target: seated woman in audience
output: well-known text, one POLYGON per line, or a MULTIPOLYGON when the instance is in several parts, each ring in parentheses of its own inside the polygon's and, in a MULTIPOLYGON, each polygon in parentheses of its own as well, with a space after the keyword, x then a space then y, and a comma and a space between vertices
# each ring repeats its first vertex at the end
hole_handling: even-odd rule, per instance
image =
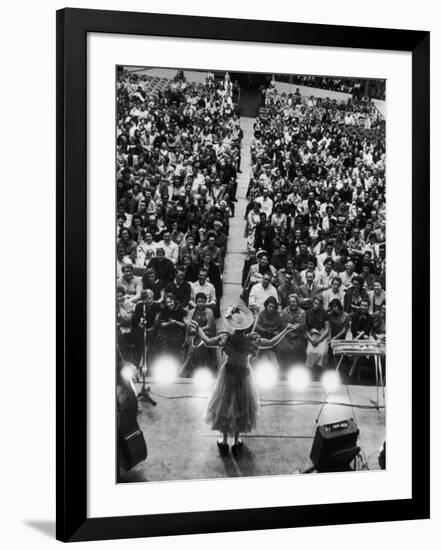
POLYGON ((141 281, 134 274, 134 269, 132 263, 126 263, 121 268, 122 272, 122 276, 118 279, 117 283, 120 288, 125 291, 126 302, 126 306, 131 313, 135 309, 135 304, 141 299, 142 286, 141 281))
POLYGON ((156 245, 153 240, 153 234, 149 231, 143 230, 141 233, 141 240, 137 247, 137 254, 136 265, 144 267, 148 264, 152 257, 156 256, 156 245))
POLYGON ((260 210, 261 206, 259 202, 255 201, 252 209, 249 213, 247 217, 246 225, 245 230, 245 237, 247 238, 247 242, 248 250, 255 248, 255 240, 256 230, 257 226, 261 223, 260 216, 260 210))
POLYGON ((330 338, 336 340, 342 340, 346 338, 347 331, 348 331, 350 322, 350 318, 349 314, 344 311, 342 304, 340 300, 334 298, 329 304, 328 323, 329 321, 330 338))
POLYGON ((282 204, 275 204, 275 211, 271 217, 271 225, 274 229, 275 235, 279 235, 287 230, 287 217, 282 208, 282 204))
POLYGON ((158 315, 157 325, 158 325, 153 346, 153 354, 156 356, 162 354, 170 354, 175 356, 178 360, 183 361, 184 355, 184 346, 186 330, 184 320, 186 313, 184 309, 179 306, 173 294, 167 293, 164 299, 164 307, 158 315))
POLYGON ((254 331, 260 335, 261 337, 271 339, 283 329, 283 323, 281 315, 278 310, 278 305, 277 301, 273 296, 268 297, 264 303, 264 308, 258 314, 254 326, 254 331))
POLYGON ((359 276, 355 276, 352 280, 352 285, 346 292, 344 300, 344 308, 346 312, 352 314, 360 310, 361 305, 363 298, 369 302, 367 291, 363 288, 364 280, 359 276))
MULTIPOLYGON (((197 367, 209 367, 214 370, 217 368, 217 359, 215 350, 202 345, 202 341, 199 336, 198 331, 193 328, 190 323, 187 327, 186 341, 187 349, 187 357, 181 369, 182 374, 193 370, 197 367)), ((207 296, 201 292, 196 294, 195 299, 196 307, 189 312, 187 319, 198 324, 207 336, 208 338, 212 338, 216 336, 216 327, 214 314, 212 310, 207 307, 207 296)))
POLYGON ((134 214, 132 218, 132 222, 131 225, 128 229, 130 233, 130 235, 134 243, 138 244, 141 242, 143 231, 142 222, 142 218, 138 214, 134 214))
POLYGON ((133 309, 132 304, 128 304, 128 303, 124 288, 118 286, 116 293, 116 324, 117 328, 116 339, 118 348, 121 355, 125 360, 128 360, 128 356, 130 352, 131 338, 130 329, 132 321, 132 313, 133 309))
POLYGON ((184 240, 184 233, 180 230, 178 222, 174 221, 171 225, 171 229, 170 233, 172 241, 176 243, 179 247, 183 244, 184 240))
POLYGON ((384 290, 383 290, 381 282, 377 278, 373 285, 373 290, 369 293, 370 305, 370 313, 374 314, 380 311, 382 307, 386 300, 386 295, 384 290))
POLYGON ((321 297, 315 297, 312 302, 312 307, 306 311, 306 337, 308 342, 306 352, 306 366, 310 368, 317 366, 323 368, 327 366, 328 341, 329 333, 329 327, 328 316, 322 306, 322 301, 321 297))
POLYGON ((154 302, 158 303, 162 303, 164 296, 164 283, 157 278, 155 270, 151 267, 148 267, 145 272, 142 278, 142 283, 144 291, 148 289, 153 292, 153 296, 154 302))
POLYGON ((280 364, 284 367, 289 367, 297 363, 304 364, 306 357, 306 348, 307 342, 305 337, 306 319, 305 311, 301 309, 298 296, 295 294, 289 295, 289 303, 287 307, 283 309, 281 317, 285 327, 289 325, 293 328, 282 341, 277 345, 277 356, 280 364))
MULTIPOLYGON (((341 300, 335 298, 330 301, 329 306, 328 319, 330 334, 330 340, 345 340, 350 324, 350 315, 344 311, 341 300)), ((335 366, 335 361, 332 348, 333 347, 329 346, 328 354, 329 362, 335 366)))
POLYGON ((136 263, 137 251, 137 243, 133 241, 130 235, 129 229, 125 227, 122 227, 119 233, 119 238, 117 242, 118 246, 124 250, 124 254, 132 263, 136 263))

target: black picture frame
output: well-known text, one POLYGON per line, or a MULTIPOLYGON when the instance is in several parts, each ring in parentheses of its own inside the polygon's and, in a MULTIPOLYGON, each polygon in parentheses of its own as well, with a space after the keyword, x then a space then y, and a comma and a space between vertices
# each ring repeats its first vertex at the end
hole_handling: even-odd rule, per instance
POLYGON ((57 12, 57 333, 57 476, 56 537, 62 541, 78 541, 307 526, 429 518, 429 147, 429 32, 421 31, 350 27, 265 21, 77 9, 64 9, 57 12), (87 517, 87 245, 87 213, 86 37, 90 32, 179 37, 335 47, 404 51, 412 53, 412 294, 412 499, 396 500, 235 510, 96 518, 87 517))

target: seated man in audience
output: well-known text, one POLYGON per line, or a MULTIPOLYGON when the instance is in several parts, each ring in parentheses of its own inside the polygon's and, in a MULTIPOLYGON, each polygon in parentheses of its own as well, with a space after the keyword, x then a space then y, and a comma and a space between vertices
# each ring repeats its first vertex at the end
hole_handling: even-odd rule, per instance
POLYGON ((373 320, 372 318, 373 326, 373 330, 372 332, 376 339, 385 341, 386 337, 386 304, 387 303, 383 302, 380 309, 376 311, 373 315, 373 320))
POLYGON ((142 284, 144 290, 151 290, 153 294, 153 298, 155 303, 161 304, 163 302, 164 294, 164 283, 160 281, 157 277, 155 270, 149 266, 146 270, 142 278, 142 284))
POLYGON ((308 263, 312 261, 315 267, 315 261, 313 256, 308 250, 307 244, 305 242, 301 242, 299 246, 299 252, 295 255, 294 260, 294 265, 296 270, 300 272, 304 271, 304 270, 308 269, 308 263))
POLYGON ((221 272, 223 271, 223 258, 221 250, 215 245, 216 237, 214 233, 210 233, 207 237, 207 243, 202 249, 202 256, 209 254, 211 256, 211 260, 218 266, 221 272))
POLYGON ((181 246, 179 255, 181 263, 184 256, 188 254, 193 262, 199 262, 199 248, 195 244, 195 238, 192 233, 188 233, 185 239, 185 245, 181 246))
POLYGON ((173 263, 170 259, 165 256, 164 248, 158 246, 156 250, 156 256, 150 260, 148 266, 154 269, 158 279, 164 283, 172 281, 174 277, 175 273, 175 268, 173 263))
POLYGON ((317 268, 321 271, 325 270, 324 269, 326 260, 330 260, 335 261, 337 257, 334 251, 333 243, 329 242, 325 245, 325 251, 317 255, 317 268))
POLYGON ((218 220, 213 221, 213 225, 215 232, 215 244, 221 251, 223 257, 225 257, 227 249, 227 236, 224 231, 224 226, 222 222, 218 220))
POLYGON ((145 331, 146 340, 145 342, 147 346, 146 355, 148 360, 148 355, 149 347, 152 342, 155 327, 155 323, 157 316, 161 310, 160 304, 154 301, 154 295, 152 290, 148 289, 142 291, 142 299, 136 305, 132 317, 132 334, 138 353, 139 360, 143 360, 144 352, 144 329, 145 331))
POLYGON ((283 283, 279 285, 277 290, 279 299, 279 304, 283 310, 288 304, 289 296, 297 292, 298 288, 294 282, 294 278, 291 272, 287 271, 285 274, 283 283))
POLYGON ((331 287, 324 291, 322 295, 323 299, 323 307, 325 311, 327 311, 332 300, 337 299, 343 306, 344 300, 344 291, 342 287, 342 282, 340 276, 334 276, 332 280, 331 287))
POLYGON ((264 304, 266 300, 269 296, 273 296, 278 302, 278 297, 276 288, 271 284, 272 277, 269 273, 265 273, 262 278, 260 282, 255 284, 251 289, 248 302, 248 305, 251 311, 256 315, 264 308, 264 304))
POLYGON ((142 286, 141 282, 138 277, 135 277, 134 272, 133 263, 124 263, 121 269, 122 271, 122 275, 117 282, 117 286, 124 291, 125 295, 125 299, 126 307, 130 313, 135 309, 135 304, 141 299, 142 286))
POLYGON ((342 286, 345 291, 347 291, 352 285, 353 278, 358 275, 355 271, 355 266, 354 262, 350 261, 349 260, 346 264, 345 271, 341 272, 340 275, 342 282, 342 286))
POLYGON ((198 293, 203 293, 207 298, 206 306, 214 311, 216 307, 216 292, 214 286, 207 279, 207 270, 204 268, 200 268, 198 274, 198 280, 191 284, 192 290, 191 297, 189 305, 192 308, 196 307, 196 303, 195 298, 198 293))
POLYGON ((313 273, 314 280, 318 285, 320 278, 320 274, 319 270, 315 267, 315 263, 313 258, 311 258, 311 259, 307 261, 306 268, 300 272, 300 280, 302 284, 306 284, 306 276, 308 272, 313 273))
POLYGON ((314 271, 307 271, 305 276, 306 282, 298 288, 298 294, 300 302, 300 307, 305 310, 312 308, 312 302, 314 298, 321 295, 321 289, 318 283, 314 282, 314 271))
MULTIPOLYGON (((366 298, 362 298, 359 310, 354 312, 351 318, 351 330, 353 339, 362 340, 371 339, 373 328, 373 319, 369 312, 369 300, 366 298)), ((351 368, 349 372, 350 376, 354 375, 359 356, 354 356, 351 368)))
POLYGON ((175 277, 173 281, 166 284, 165 287, 165 293, 171 293, 174 295, 179 306, 185 309, 188 305, 191 298, 191 287, 190 283, 185 280, 185 270, 181 267, 178 266, 175 273, 175 277))
POLYGON ((289 257, 287 248, 286 244, 282 241, 279 248, 275 250, 272 256, 271 261, 271 265, 277 270, 286 267, 286 264, 289 257))
POLYGON ((249 270, 247 279, 245 287, 250 287, 256 283, 261 281, 265 274, 269 274, 271 278, 276 276, 276 271, 274 267, 269 263, 269 256, 265 251, 261 251, 256 254, 257 263, 252 265, 249 270))
POLYGON ((318 284, 323 291, 327 290, 331 287, 333 279, 337 276, 337 272, 333 268, 334 261, 330 258, 326 258, 324 262, 324 268, 319 272, 318 281, 317 279, 318 284))

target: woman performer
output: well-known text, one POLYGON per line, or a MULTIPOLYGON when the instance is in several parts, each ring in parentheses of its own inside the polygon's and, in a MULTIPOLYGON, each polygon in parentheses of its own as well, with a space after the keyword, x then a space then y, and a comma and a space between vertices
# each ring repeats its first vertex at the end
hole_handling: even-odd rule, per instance
POLYGON ((215 388, 208 405, 206 419, 213 429, 222 432, 222 439, 217 442, 221 456, 226 456, 228 452, 228 435, 233 436, 234 442, 231 449, 233 456, 239 457, 243 443, 239 437, 240 433, 247 433, 256 427, 256 421, 259 408, 259 399, 253 373, 249 361, 249 356, 260 348, 274 347, 292 328, 288 326, 272 339, 261 338, 257 335, 247 333, 254 323, 253 313, 244 305, 238 305, 227 309, 224 318, 226 326, 232 333, 224 333, 212 338, 208 338, 203 329, 192 321, 192 326, 198 330, 201 339, 208 347, 221 347, 227 359, 220 368, 215 388))

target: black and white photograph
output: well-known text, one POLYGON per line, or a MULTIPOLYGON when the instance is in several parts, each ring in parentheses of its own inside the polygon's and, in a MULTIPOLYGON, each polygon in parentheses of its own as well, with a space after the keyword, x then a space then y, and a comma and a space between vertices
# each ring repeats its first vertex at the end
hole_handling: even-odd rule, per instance
POLYGON ((116 295, 118 483, 376 470, 386 468, 385 402, 386 362, 386 81, 299 74, 272 74, 166 68, 116 66, 116 295))

